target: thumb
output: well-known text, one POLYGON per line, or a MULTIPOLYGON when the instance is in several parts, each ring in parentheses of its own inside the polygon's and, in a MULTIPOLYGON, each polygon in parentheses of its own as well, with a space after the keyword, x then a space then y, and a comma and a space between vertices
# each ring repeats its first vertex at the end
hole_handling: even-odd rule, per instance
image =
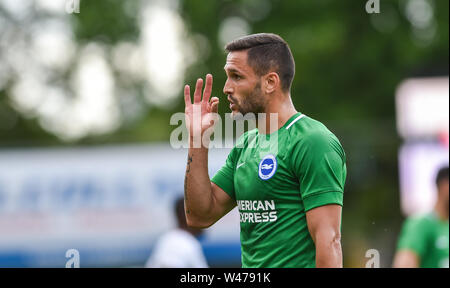
POLYGON ((217 97, 213 97, 212 99, 211 97, 211 112, 213 113, 217 113, 218 111, 219 99, 217 97))

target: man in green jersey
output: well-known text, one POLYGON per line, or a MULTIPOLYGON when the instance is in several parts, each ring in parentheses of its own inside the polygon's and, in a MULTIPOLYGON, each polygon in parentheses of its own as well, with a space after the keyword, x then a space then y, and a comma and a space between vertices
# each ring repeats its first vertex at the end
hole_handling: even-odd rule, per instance
POLYGON ((187 223, 192 226, 205 228, 212 225, 237 205, 240 217, 240 233, 243 267, 342 267, 341 235, 340 230, 346 167, 345 153, 337 138, 321 123, 297 111, 292 103, 290 91, 295 69, 294 59, 287 43, 277 35, 264 33, 247 36, 233 41, 225 47, 228 53, 225 68, 227 78, 223 91, 227 96, 233 116, 255 113, 258 120, 258 128, 244 133, 230 153, 224 165, 211 180, 208 174, 208 137, 202 137, 215 123, 213 115, 217 112, 219 98, 211 97, 212 75, 208 74, 202 98, 203 79, 197 81, 192 104, 189 85, 185 85, 185 113, 190 142, 185 180, 185 200, 187 223), (277 115, 277 121, 271 121, 269 115, 277 115), (200 136, 204 145, 195 145, 200 136))
POLYGON ((398 243, 397 252, 394 258, 394 262, 393 266, 399 268, 449 268, 449 167, 444 167, 439 170, 436 178, 436 182, 438 193, 437 201, 433 211, 424 215, 417 216, 413 216, 407 219, 403 226, 398 243))

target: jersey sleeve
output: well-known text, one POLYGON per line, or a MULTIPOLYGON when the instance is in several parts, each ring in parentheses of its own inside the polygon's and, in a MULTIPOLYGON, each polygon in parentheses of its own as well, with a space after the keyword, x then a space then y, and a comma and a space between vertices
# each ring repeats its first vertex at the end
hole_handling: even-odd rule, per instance
POLYGON ((414 217, 409 217, 405 222, 402 228, 397 247, 398 251, 403 250, 410 250, 416 253, 420 257, 418 258, 423 258, 426 251, 427 243, 427 224, 424 218, 414 217))
POLYGON ((302 199, 304 203, 305 211, 318 207, 331 204, 343 205, 343 196, 346 173, 346 165, 345 154, 341 145, 335 136, 322 133, 315 133, 314 135, 310 135, 295 144, 292 150, 292 163, 294 171, 299 180, 300 192, 302 199))

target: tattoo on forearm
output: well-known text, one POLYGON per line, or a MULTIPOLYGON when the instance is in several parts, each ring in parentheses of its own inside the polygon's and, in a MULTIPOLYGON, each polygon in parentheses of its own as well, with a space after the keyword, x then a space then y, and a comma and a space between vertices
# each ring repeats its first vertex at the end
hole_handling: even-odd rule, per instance
POLYGON ((190 171, 190 164, 191 164, 193 159, 193 155, 191 156, 188 155, 188 159, 186 173, 189 173, 190 171))
MULTIPOLYGON (((191 156, 188 155, 188 159, 186 171, 184 185, 184 191, 185 201, 187 202, 188 199, 187 194, 187 190, 188 174, 190 171, 190 164, 192 163, 193 159, 193 155, 191 156)), ((190 214, 190 210, 186 207, 186 213, 189 214, 190 214)))

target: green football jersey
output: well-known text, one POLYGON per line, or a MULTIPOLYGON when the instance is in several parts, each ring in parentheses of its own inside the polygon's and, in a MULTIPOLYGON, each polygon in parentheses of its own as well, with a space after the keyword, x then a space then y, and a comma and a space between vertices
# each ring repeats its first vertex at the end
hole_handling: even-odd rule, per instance
POLYGON ((416 253, 420 260, 420 268, 449 268, 449 222, 439 219, 435 213, 429 213, 421 216, 413 216, 407 219, 402 229, 398 244, 398 250, 410 250, 416 253))
POLYGON ((306 211, 323 205, 334 204, 343 205, 343 194, 346 175, 346 161, 344 150, 336 137, 321 123, 300 113, 293 116, 277 131, 269 135, 258 134, 257 129, 244 133, 229 154, 225 164, 211 180, 237 201, 240 217, 240 235, 243 267, 315 267, 315 246, 307 227, 306 211))

